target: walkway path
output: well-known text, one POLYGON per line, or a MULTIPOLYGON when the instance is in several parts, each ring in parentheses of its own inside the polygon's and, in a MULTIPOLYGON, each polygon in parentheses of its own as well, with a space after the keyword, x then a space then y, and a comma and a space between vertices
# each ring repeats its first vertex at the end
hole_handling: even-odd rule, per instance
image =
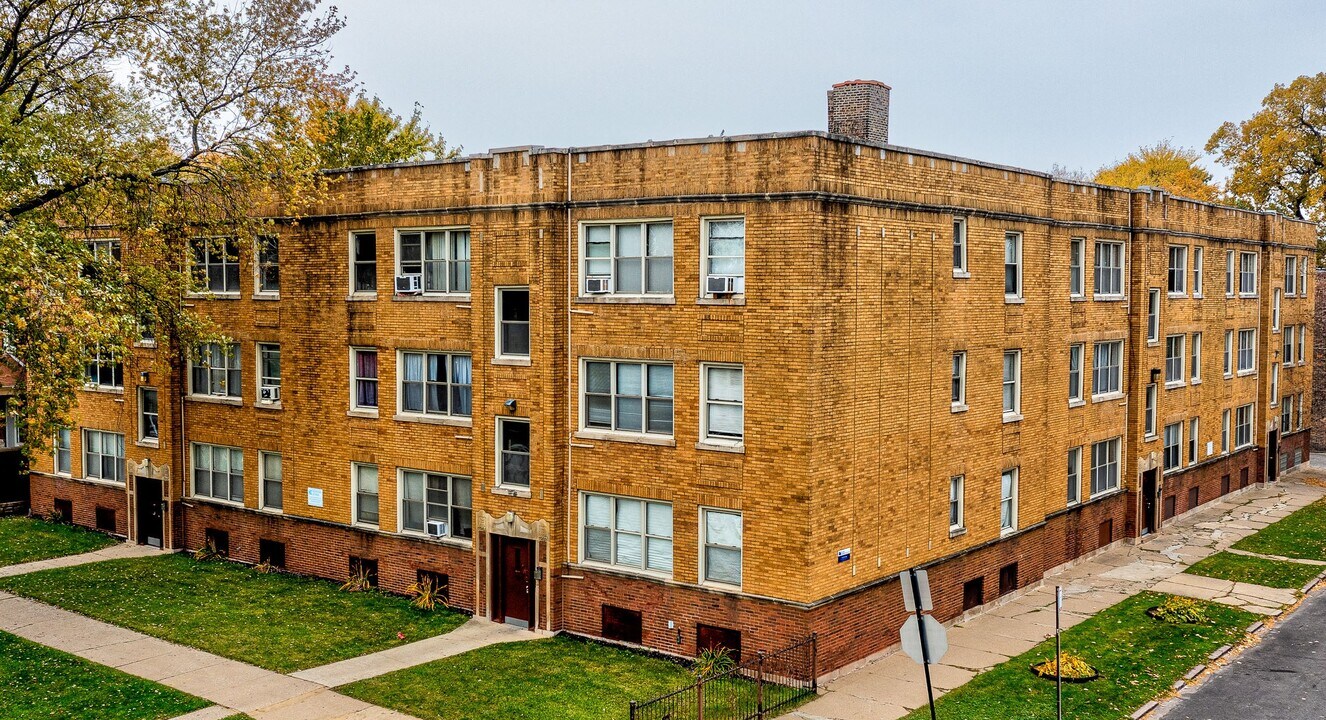
POLYGON ((74 566, 114 559, 138 557, 164 553, 165 551, 146 546, 127 543, 119 543, 96 551, 0 567, 0 577, 7 577, 50 569, 74 566))
MULTIPOLYGON (((1279 607, 1295 601, 1294 591, 1181 574, 1190 564, 1221 550, 1326 495, 1326 484, 1305 482, 1326 469, 1311 468, 1293 471, 1277 486, 1253 489, 1212 503, 1177 520, 1139 545, 1123 544, 1045 578, 1043 582, 976 615, 953 623, 948 632, 949 649, 941 664, 930 667, 937 695, 965 684, 977 674, 1026 651, 1054 633, 1054 585, 1065 587, 1064 628, 1071 627, 1138 592, 1149 590, 1214 600, 1267 615, 1280 613, 1279 607)), ((787 716, 806 720, 894 720, 927 703, 923 671, 902 653, 894 652, 827 683, 824 695, 787 716)))

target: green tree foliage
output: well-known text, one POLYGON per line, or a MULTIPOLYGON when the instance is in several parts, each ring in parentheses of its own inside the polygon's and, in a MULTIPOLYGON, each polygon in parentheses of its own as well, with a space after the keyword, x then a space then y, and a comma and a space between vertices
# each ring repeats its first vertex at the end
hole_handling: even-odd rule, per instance
POLYGON ((1219 190, 1212 182, 1212 175, 1198 164, 1201 156, 1196 150, 1172 145, 1167 139, 1152 145, 1142 147, 1116 163, 1102 168, 1097 172, 1094 179, 1096 183, 1132 188, 1148 186, 1161 188, 1174 195, 1204 201, 1216 201, 1219 197, 1219 190))
POLYGON ((443 137, 433 133, 423 121, 421 108, 417 103, 408 119, 397 115, 376 97, 368 98, 361 95, 352 101, 344 93, 329 101, 319 100, 314 102, 305 133, 322 167, 337 168, 423 160, 454 156, 457 151, 448 151, 443 137))

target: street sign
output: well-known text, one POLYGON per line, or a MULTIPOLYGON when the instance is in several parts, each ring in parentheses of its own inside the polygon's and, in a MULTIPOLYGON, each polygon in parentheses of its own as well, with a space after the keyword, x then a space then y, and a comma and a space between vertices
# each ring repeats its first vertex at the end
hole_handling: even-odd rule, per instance
POLYGON ((932 664, 938 662, 946 653, 948 647, 945 628, 931 615, 923 615, 919 624, 915 616, 910 616, 905 622, 900 631, 902 650, 918 664, 924 664, 924 659, 919 628, 924 627, 929 654, 929 660, 932 664))
MULTIPOLYGON (((933 611, 933 607, 927 571, 923 570, 915 570, 916 580, 919 586, 921 610, 926 612, 933 611)), ((906 612, 916 612, 916 600, 913 594, 912 584, 909 575, 909 571, 903 571, 900 575, 900 581, 906 612)))

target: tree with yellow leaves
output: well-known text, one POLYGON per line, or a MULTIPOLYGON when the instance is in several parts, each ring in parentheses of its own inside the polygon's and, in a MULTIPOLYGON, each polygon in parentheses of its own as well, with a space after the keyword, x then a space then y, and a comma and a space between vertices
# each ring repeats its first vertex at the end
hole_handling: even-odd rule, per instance
POLYGON ((1142 147, 1115 164, 1101 168, 1093 178, 1096 183, 1132 188, 1147 186, 1160 188, 1174 195, 1208 202, 1217 200, 1221 191, 1212 183, 1212 174, 1197 164, 1201 156, 1196 150, 1173 145, 1167 139, 1152 145, 1142 147))

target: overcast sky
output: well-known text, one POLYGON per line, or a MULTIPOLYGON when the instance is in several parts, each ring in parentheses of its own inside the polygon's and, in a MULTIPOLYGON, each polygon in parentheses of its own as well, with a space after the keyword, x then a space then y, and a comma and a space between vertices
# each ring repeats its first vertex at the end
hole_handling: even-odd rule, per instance
POLYGON ((825 92, 832 83, 852 78, 876 79, 892 86, 890 141, 897 144, 1045 171, 1054 163, 1092 171, 1143 144, 1165 139, 1200 149, 1221 122, 1250 116, 1273 85, 1326 70, 1326 1, 1080 1, 1073 0, 812 2, 689 0, 681 2, 504 0, 331 0, 349 21, 334 43, 337 62, 356 70, 365 88, 404 115, 417 100, 429 124, 468 153, 512 145, 579 146, 714 135, 825 129, 825 92))

